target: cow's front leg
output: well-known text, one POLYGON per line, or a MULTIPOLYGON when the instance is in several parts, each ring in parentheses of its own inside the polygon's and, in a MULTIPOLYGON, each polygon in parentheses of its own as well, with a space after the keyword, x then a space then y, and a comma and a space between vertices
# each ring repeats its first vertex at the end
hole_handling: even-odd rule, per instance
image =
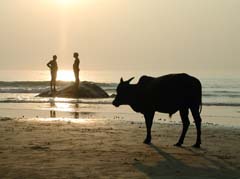
POLYGON ((150 144, 151 142, 151 130, 154 114, 154 112, 148 112, 144 114, 146 127, 147 129, 147 135, 145 140, 144 141, 145 144, 150 144))

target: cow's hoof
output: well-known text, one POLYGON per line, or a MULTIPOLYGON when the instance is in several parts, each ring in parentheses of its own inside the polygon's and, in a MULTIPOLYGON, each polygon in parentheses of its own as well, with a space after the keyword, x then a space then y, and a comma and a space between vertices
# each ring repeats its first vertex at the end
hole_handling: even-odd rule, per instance
POLYGON ((183 146, 182 145, 182 144, 178 142, 179 143, 174 144, 174 146, 179 147, 183 146))
POLYGON ((196 148, 200 148, 200 144, 194 144, 192 147, 196 148))
POLYGON ((148 144, 148 145, 151 144, 151 140, 149 139, 145 139, 143 143, 148 144))

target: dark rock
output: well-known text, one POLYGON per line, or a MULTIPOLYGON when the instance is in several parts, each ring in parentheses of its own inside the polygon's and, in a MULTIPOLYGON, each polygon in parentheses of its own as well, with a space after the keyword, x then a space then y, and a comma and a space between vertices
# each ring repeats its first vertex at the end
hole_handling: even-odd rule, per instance
POLYGON ((116 94, 111 94, 110 97, 112 98, 116 97, 116 94))
POLYGON ((13 120, 13 118, 5 117, 0 117, 0 121, 6 121, 13 120))
POLYGON ((73 84, 72 84, 69 86, 52 93, 49 91, 43 92, 36 96, 41 97, 54 97, 73 98, 106 98, 110 96, 102 89, 102 88, 95 84, 91 82, 87 82, 83 81, 85 82, 81 82, 79 88, 75 88, 77 87, 73 84))

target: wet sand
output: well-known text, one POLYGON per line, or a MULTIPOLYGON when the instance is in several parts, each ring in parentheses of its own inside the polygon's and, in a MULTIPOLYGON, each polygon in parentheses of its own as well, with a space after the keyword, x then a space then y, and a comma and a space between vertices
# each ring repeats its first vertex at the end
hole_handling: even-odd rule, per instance
POLYGON ((0 118, 0 178, 32 178, 36 179, 41 178, 185 178, 240 178, 240 132, 239 128, 224 127, 216 125, 203 125, 202 138, 203 143, 201 150, 190 147, 195 141, 195 127, 191 125, 186 138, 184 146, 180 148, 172 146, 177 142, 181 129, 181 125, 177 124, 166 124, 154 123, 152 133, 152 145, 146 145, 142 143, 145 136, 145 125, 143 121, 133 122, 118 118, 110 119, 80 119, 76 121, 60 120, 53 121, 45 119, 22 119, 0 118))

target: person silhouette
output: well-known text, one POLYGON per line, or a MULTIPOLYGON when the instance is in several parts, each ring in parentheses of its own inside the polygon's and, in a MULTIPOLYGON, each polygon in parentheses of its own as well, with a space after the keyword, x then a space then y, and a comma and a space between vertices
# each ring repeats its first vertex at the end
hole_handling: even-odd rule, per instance
POLYGON ((73 66, 73 69, 75 77, 75 84, 78 89, 80 81, 79 78, 79 74, 80 68, 79 67, 80 61, 78 57, 79 55, 76 51, 73 55, 73 56, 75 59, 73 66))
POLYGON ((50 69, 51 75, 51 80, 50 84, 51 88, 51 92, 56 92, 56 84, 57 74, 58 68, 57 61, 57 57, 55 54, 53 57, 53 60, 49 61, 47 64, 47 65, 50 69))

